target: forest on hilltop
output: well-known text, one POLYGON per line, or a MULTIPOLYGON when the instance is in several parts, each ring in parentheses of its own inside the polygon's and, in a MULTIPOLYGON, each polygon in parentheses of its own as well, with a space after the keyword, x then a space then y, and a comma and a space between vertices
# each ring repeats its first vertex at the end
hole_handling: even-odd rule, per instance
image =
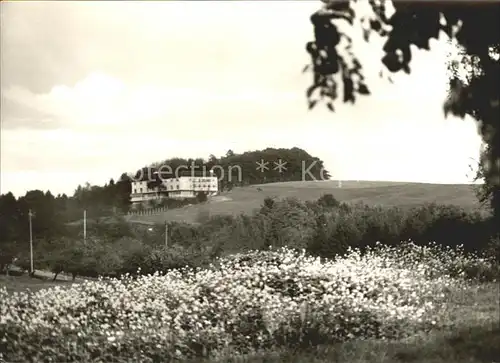
POLYGON ((217 157, 211 154, 207 160, 200 158, 193 159, 177 158, 172 158, 146 166, 136 172, 134 178, 135 180, 151 180, 150 187, 159 186, 162 178, 166 179, 178 176, 209 176, 212 169, 219 180, 219 191, 231 190, 233 187, 260 184, 279 182, 310 180, 330 180, 330 173, 324 169, 323 161, 296 147, 290 149, 280 148, 267 148, 263 150, 248 151, 238 155, 229 149, 225 156, 217 157), (266 166, 260 170, 259 165, 266 166), (280 162, 283 167, 279 168, 280 162))

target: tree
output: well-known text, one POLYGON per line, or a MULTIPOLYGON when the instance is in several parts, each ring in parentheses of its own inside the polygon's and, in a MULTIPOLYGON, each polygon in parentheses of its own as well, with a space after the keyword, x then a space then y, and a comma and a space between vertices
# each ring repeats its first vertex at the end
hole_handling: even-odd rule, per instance
POLYGON ((382 0, 369 0, 371 14, 364 16, 357 16, 355 9, 356 1, 323 0, 324 6, 311 16, 311 21, 314 27, 314 41, 306 43, 306 49, 311 57, 311 65, 306 66, 305 70, 310 69, 313 74, 313 81, 306 93, 310 110, 320 101, 324 101, 330 110, 334 112, 334 102, 338 97, 338 85, 343 85, 343 102, 355 103, 357 95, 370 95, 370 90, 364 81, 362 65, 351 49, 352 40, 339 26, 341 22, 347 23, 351 28, 357 26, 354 21, 359 19, 361 24, 365 24, 365 41, 374 32, 386 38, 382 62, 389 71, 394 73, 402 70, 407 73, 411 73, 410 67, 412 56, 410 45, 414 45, 420 49, 430 50, 429 39, 438 37, 442 30, 462 47, 463 55, 461 62, 453 62, 448 66, 452 72, 448 97, 443 106, 445 115, 452 114, 463 118, 468 114, 478 121, 480 135, 487 146, 482 161, 482 174, 487 185, 497 231, 500 225, 500 135, 499 124, 500 36, 498 21, 500 14, 500 3, 495 1, 475 2, 458 1, 454 2, 396 1, 392 3, 393 11, 390 15, 387 6, 390 2, 382 0), (459 74, 459 68, 462 64, 470 70, 465 77, 459 74), (341 39, 347 47, 340 49, 341 39))
POLYGON ((152 173, 152 178, 147 183, 147 187, 154 190, 158 191, 162 191, 166 189, 165 184, 164 186, 162 175, 161 177, 160 173, 155 170, 152 173))
POLYGON ((115 202, 117 206, 123 213, 127 213, 130 209, 131 203, 130 196, 132 189, 131 183, 131 179, 126 173, 122 173, 122 174, 119 180, 116 184, 116 202, 115 202))
MULTIPOLYGON (((481 204, 484 205, 490 200, 493 193, 493 185, 490 183, 485 183, 480 185, 476 189, 476 195, 481 204)), ((486 175, 485 165, 487 164, 488 152, 488 145, 481 151, 480 160, 478 163, 476 174, 474 178, 474 182, 480 180, 485 179, 486 175)))
POLYGON ((208 200, 207 195, 204 191, 199 191, 196 196, 196 201, 197 199, 198 203, 203 203, 207 201, 208 200))
POLYGON ((337 200, 335 198, 332 194, 323 194, 318 200, 318 204, 324 207, 330 208, 334 207, 338 207, 340 204, 341 203, 337 200))
POLYGON ((17 201, 13 194, 10 192, 4 195, 0 195, 0 243, 5 242, 9 242, 20 237, 19 233, 20 229, 19 212, 19 206, 17 201))
POLYGON ((212 154, 210 154, 208 160, 206 164, 207 168, 207 170, 212 170, 213 167, 219 164, 217 157, 212 154))
POLYGON ((50 192, 44 193, 39 190, 31 190, 26 193, 26 195, 18 199, 19 213, 20 220, 24 221, 24 226, 28 225, 29 218, 28 215, 30 210, 37 216, 32 219, 33 226, 32 228, 34 236, 40 237, 48 237, 58 232, 61 227, 59 222, 56 217, 56 210, 55 199, 50 192))

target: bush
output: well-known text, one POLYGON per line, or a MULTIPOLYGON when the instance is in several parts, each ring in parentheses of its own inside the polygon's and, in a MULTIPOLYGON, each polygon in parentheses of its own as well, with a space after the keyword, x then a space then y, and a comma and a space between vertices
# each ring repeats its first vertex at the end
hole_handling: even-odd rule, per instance
POLYGON ((134 238, 123 238, 113 242, 112 248, 118 256, 120 256, 122 263, 119 267, 117 273, 121 275, 124 274, 130 274, 134 275, 146 265, 147 259, 152 247, 134 238))
MULTIPOLYGON (((199 217, 200 226, 183 223, 169 223, 169 248, 173 249, 172 255, 158 257, 158 249, 164 246, 164 225, 155 225, 152 232, 145 228, 132 227, 122 220, 109 224, 105 222, 90 226, 92 237, 85 246, 72 240, 81 241, 81 236, 69 237, 64 241, 37 241, 35 253, 36 269, 49 268, 56 273, 63 271, 75 274, 92 274, 135 273, 139 267, 154 272, 158 266, 174 266, 188 262, 193 266, 205 263, 209 259, 233 253, 287 246, 296 249, 304 249, 316 256, 330 258, 345 254, 350 246, 364 251, 379 242, 389 246, 399 245, 401 240, 411 240, 418 245, 424 245, 433 240, 442 246, 455 247, 461 244, 465 253, 475 252, 485 254, 492 258, 498 258, 499 244, 490 238, 491 220, 476 213, 468 213, 458 207, 429 204, 407 210, 394 207, 390 208, 372 207, 359 203, 355 205, 337 203, 331 194, 326 194, 317 201, 302 202, 293 198, 284 199, 266 198, 261 208, 252 215, 226 216, 209 216, 201 211, 199 217), (49 256, 43 260, 40 256, 49 256)), ((19 265, 29 268, 29 257, 25 248, 19 256, 19 265)), ((175 201, 182 204, 187 201, 175 201)))
POLYGON ((466 251, 470 252, 484 250, 489 243, 491 231, 489 224, 489 220, 482 217, 478 212, 468 213, 461 208, 454 206, 432 204, 428 204, 423 206, 411 209, 405 221, 401 235, 401 239, 411 239, 420 244, 425 244, 431 241, 437 241, 439 244, 452 247, 463 244, 466 251))
POLYGON ((141 267, 141 273, 152 274, 157 272, 164 273, 176 269, 197 268, 209 265, 211 259, 207 250, 199 251, 191 249, 187 249, 177 245, 169 247, 162 246, 151 249, 145 258, 144 264, 141 267))
POLYGON ((436 240, 439 244, 452 247, 463 243, 465 252, 481 251, 491 246, 489 234, 492 229, 489 220, 476 213, 467 213, 459 207, 429 204, 407 210, 396 207, 387 208, 367 206, 361 203, 350 205, 343 203, 336 203, 331 195, 325 195, 317 201, 302 202, 292 198, 285 199, 265 198, 262 207, 252 216, 221 217, 219 222, 208 221, 177 238, 178 243, 187 242, 183 244, 186 248, 194 240, 202 240, 225 254, 272 247, 287 246, 300 249, 305 248, 310 252, 322 257, 331 257, 345 253, 348 246, 362 248, 373 247, 377 241, 389 245, 398 245, 401 240, 413 240, 415 244, 423 245, 436 240))
MULTIPOLYGON (((308 348, 317 345, 354 339, 397 339, 417 333, 426 334, 433 329, 445 327, 452 307, 449 303, 451 297, 462 292, 467 283, 459 276, 453 278, 447 273, 454 270, 455 260, 466 261, 459 251, 455 251, 452 259, 445 257, 449 251, 440 252, 431 246, 420 247, 410 243, 403 248, 377 246, 362 253, 353 249, 342 259, 322 261, 290 249, 256 251, 221 259, 209 269, 186 269, 139 277, 86 282, 67 289, 53 288, 33 293, 25 292, 9 295, 4 288, 0 290, 0 349, 6 361, 74 362, 107 361, 182 361, 192 358, 210 357, 216 359, 228 352, 238 356, 264 349, 308 348)), ((164 266, 164 271, 181 259, 184 251, 177 248, 166 250, 158 249, 148 257, 152 264, 164 266)), ((476 266, 474 260, 469 260, 469 266, 476 266)))
POLYGON ((485 249, 483 254, 484 256, 485 257, 497 262, 500 266, 500 237, 496 236, 491 238, 490 241, 485 249))
POLYGON ((338 207, 340 206, 340 202, 334 198, 335 197, 331 194, 325 194, 318 199, 318 204, 321 206, 328 208, 338 207))
POLYGON ((196 196, 196 199, 198 203, 203 203, 207 201, 208 199, 207 194, 205 192, 201 191, 199 191, 196 196))
POLYGON ((14 241, 12 242, 1 242, 0 255, 0 272, 3 272, 9 265, 13 263, 14 259, 18 258, 21 254, 22 249, 19 243, 14 241))
POLYGON ((273 208, 275 204, 275 198, 271 197, 266 197, 264 200, 262 207, 261 205, 260 213, 262 214, 266 214, 270 213, 273 208))

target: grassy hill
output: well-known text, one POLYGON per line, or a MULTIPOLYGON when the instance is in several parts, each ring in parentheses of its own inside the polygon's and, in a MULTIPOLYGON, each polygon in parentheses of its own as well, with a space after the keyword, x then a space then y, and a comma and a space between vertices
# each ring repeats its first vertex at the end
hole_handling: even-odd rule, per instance
POLYGON ((127 218, 130 222, 150 224, 171 221, 195 223, 201 214, 220 215, 234 215, 242 213, 250 213, 261 206, 265 197, 276 197, 280 198, 295 197, 303 201, 318 199, 321 195, 329 193, 340 201, 352 203, 362 202, 372 205, 410 207, 429 202, 458 205, 466 209, 474 209, 479 207, 472 185, 453 185, 399 182, 367 181, 343 181, 340 189, 338 181, 302 181, 292 182, 273 183, 236 188, 229 192, 224 192, 204 204, 187 206, 183 208, 169 210, 156 215, 128 216, 127 218))

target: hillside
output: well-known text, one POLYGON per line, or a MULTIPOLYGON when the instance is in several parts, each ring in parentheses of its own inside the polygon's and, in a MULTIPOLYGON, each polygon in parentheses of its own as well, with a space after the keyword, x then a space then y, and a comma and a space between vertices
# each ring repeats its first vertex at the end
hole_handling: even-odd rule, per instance
POLYGON ((213 215, 235 215, 241 213, 250 213, 261 206, 265 197, 276 197, 280 198, 295 197, 303 201, 318 199, 321 195, 329 193, 340 201, 352 203, 363 202, 370 205, 393 206, 409 207, 432 202, 457 205, 467 209, 473 209, 479 207, 472 185, 454 185, 396 182, 362 181, 342 181, 342 187, 338 188, 338 181, 324 181, 288 182, 264 184, 238 188, 224 192, 202 205, 193 205, 182 208, 169 210, 156 215, 130 216, 126 217, 130 222, 151 224, 169 221, 196 223, 197 219, 201 213, 213 215))

